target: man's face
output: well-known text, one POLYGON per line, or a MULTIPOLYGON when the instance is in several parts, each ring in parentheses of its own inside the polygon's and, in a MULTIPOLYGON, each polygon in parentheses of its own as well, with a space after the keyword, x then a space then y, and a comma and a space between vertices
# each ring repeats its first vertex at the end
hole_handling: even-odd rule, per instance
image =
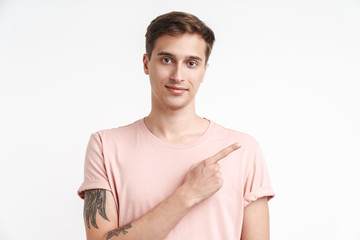
POLYGON ((199 34, 194 34, 186 33, 179 36, 173 36, 165 35, 158 38, 155 42, 155 46, 152 52, 150 61, 146 54, 143 56, 144 72, 149 75, 152 92, 152 104, 158 106, 152 106, 175 110, 188 106, 195 103, 195 96, 204 77, 207 66, 205 62, 205 56, 206 44, 199 34))

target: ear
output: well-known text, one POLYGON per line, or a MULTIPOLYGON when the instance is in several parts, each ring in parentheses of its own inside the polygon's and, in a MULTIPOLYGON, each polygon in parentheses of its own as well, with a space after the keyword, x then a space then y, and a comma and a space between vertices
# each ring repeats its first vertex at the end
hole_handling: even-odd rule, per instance
POLYGON ((147 75, 149 75, 149 71, 148 67, 149 61, 147 54, 144 54, 143 57, 143 63, 144 73, 147 75))

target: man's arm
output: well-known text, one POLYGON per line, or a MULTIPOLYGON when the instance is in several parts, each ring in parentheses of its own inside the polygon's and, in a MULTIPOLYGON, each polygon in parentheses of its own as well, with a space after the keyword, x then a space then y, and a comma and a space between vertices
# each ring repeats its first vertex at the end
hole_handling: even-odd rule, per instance
POLYGON ((92 189, 85 191, 84 206, 84 219, 86 231, 87 239, 90 240, 106 239, 105 234, 110 231, 118 227, 118 216, 115 201, 113 196, 111 192, 104 189, 92 189))
POLYGON ((244 212, 243 224, 242 231, 241 240, 270 240, 269 225, 269 216, 268 201, 267 197, 262 197, 246 206, 244 212))
POLYGON ((218 162, 232 152, 240 148, 240 144, 234 144, 219 152, 213 156, 193 165, 186 175, 183 184, 168 197, 147 213, 139 218, 121 227, 117 226, 117 212, 114 199, 109 191, 99 189, 93 190, 87 190, 85 195, 84 218, 88 240, 120 240, 125 239, 129 240, 136 239, 157 240, 164 239, 166 236, 187 213, 192 207, 211 196, 221 188, 222 184, 220 169, 218 162))
POLYGON ((163 239, 168 233, 187 212, 191 209, 190 201, 186 201, 186 197, 182 193, 180 188, 153 209, 141 217, 121 227, 118 226, 118 219, 115 201, 111 192, 103 189, 86 190, 84 205, 84 219, 86 230, 87 240, 124 239, 163 239))

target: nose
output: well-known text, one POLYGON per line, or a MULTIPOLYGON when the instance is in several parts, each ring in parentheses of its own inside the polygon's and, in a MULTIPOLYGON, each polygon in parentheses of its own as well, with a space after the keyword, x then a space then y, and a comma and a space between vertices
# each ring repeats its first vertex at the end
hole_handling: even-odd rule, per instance
POLYGON ((181 65, 177 64, 178 65, 175 65, 171 75, 170 77, 171 81, 176 82, 180 82, 184 81, 183 77, 183 72, 181 68, 181 65))

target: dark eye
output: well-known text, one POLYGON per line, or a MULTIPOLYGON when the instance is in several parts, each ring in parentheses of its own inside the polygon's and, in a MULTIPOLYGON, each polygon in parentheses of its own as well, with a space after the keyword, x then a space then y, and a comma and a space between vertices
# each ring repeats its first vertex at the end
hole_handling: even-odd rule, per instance
POLYGON ((188 61, 188 66, 193 67, 197 66, 197 63, 194 61, 190 61, 189 63, 188 61))
POLYGON ((167 63, 171 63, 172 61, 170 58, 166 57, 167 58, 163 58, 162 61, 162 62, 167 63))

